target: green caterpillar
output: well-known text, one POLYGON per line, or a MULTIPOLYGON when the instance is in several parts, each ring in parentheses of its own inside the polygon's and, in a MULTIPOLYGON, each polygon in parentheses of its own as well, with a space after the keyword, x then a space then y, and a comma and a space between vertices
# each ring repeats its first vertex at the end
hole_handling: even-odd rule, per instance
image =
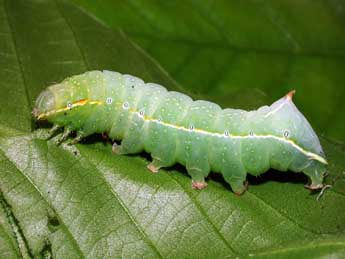
POLYGON ((149 171, 156 172, 163 167, 168 167, 178 163, 184 165, 192 179, 192 188, 201 189, 207 186, 205 179, 211 171, 220 172, 236 194, 242 194, 246 189, 246 174, 259 175, 272 168, 282 171, 302 172, 308 176, 311 182, 308 188, 313 190, 323 188, 323 179, 327 169, 327 162, 318 138, 308 122, 292 102, 293 91, 270 106, 265 106, 253 111, 247 111, 236 109, 221 109, 217 104, 201 100, 195 101, 182 93, 167 90, 158 84, 146 83, 136 77, 109 71, 93 71, 67 78, 59 84, 52 85, 42 92, 37 99, 33 114, 37 120, 47 120, 53 124, 52 132, 61 127, 65 128, 61 141, 65 140, 72 131, 77 131, 77 136, 71 143, 76 143, 86 136, 95 133, 107 133, 112 140, 122 140, 121 145, 113 144, 113 151, 118 154, 140 153, 144 150, 151 153, 152 161, 148 166, 149 171))

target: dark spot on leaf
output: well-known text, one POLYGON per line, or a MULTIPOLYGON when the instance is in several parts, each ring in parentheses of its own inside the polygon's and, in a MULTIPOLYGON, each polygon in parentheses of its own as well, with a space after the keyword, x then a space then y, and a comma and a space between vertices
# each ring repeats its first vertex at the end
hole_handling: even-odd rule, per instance
POLYGON ((48 219, 50 220, 48 222, 51 226, 56 227, 60 225, 60 223, 58 219, 56 219, 58 218, 54 216, 48 219))
POLYGON ((49 240, 46 240, 44 245, 40 253, 41 254, 41 258, 47 259, 51 259, 53 258, 52 247, 52 246, 49 240))
POLYGON ((5 198, 1 189, 0 190, 0 207, 2 208, 6 215, 9 224, 13 232, 14 237, 18 240, 20 239, 23 240, 24 246, 23 248, 18 247, 18 249, 22 249, 26 250, 29 256, 29 258, 34 258, 31 249, 22 229, 17 218, 15 216, 12 210, 12 208, 5 198))

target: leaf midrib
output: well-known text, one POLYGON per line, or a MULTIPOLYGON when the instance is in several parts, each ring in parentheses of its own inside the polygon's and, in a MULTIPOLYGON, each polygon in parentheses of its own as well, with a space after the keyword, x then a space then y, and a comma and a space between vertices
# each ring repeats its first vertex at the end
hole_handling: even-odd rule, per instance
MULTIPOLYGON (((25 106, 28 110, 28 114, 31 114, 31 104, 29 91, 25 77, 23 65, 21 60, 19 57, 18 52, 18 48, 15 36, 15 31, 12 24, 8 14, 9 12, 8 1, 10 0, 4 0, 4 13, 6 17, 5 18, 7 22, 10 31, 10 35, 12 42, 12 44, 19 69, 20 74, 22 81, 25 93, 26 101, 27 102, 25 106)), ((31 124, 30 127, 32 131, 32 124, 31 124)))
MULTIPOLYGON (((87 257, 85 255, 78 244, 78 243, 58 212, 55 209, 51 203, 43 194, 39 189, 38 187, 26 173, 25 175, 25 170, 21 171, 19 167, 16 164, 16 163, 9 158, 6 153, 2 146, 0 144, 0 148, 4 154, 4 156, 8 162, 12 164, 15 167, 19 174, 23 175, 26 180, 36 191, 46 204, 49 208, 51 208, 54 213, 57 217, 59 221, 63 228, 70 238, 79 255, 83 258, 87 257)), ((29 157, 31 153, 32 152, 30 152, 29 157)))
POLYGON ((258 252, 254 252, 250 255, 255 256, 269 255, 282 253, 291 251, 295 251, 307 249, 316 249, 322 247, 332 247, 336 246, 343 247, 345 250, 345 241, 321 241, 323 242, 319 242, 302 244, 302 246, 286 247, 279 248, 277 249, 273 249, 268 251, 258 252))

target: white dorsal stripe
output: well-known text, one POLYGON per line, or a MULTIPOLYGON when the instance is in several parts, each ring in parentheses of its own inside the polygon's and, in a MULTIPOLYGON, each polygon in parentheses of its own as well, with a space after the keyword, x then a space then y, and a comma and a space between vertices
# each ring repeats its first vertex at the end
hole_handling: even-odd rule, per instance
POLYGON ((273 110, 269 112, 265 115, 264 114, 264 118, 266 118, 271 115, 275 113, 281 109, 286 103, 285 101, 283 102, 277 107, 273 110))

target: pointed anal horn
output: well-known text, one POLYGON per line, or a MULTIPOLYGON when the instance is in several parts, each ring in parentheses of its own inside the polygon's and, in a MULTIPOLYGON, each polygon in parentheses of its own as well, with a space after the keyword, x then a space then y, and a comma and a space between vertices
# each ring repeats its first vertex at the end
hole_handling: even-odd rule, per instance
POLYGON ((296 92, 296 90, 292 90, 286 94, 286 98, 289 100, 292 100, 293 97, 296 92))

